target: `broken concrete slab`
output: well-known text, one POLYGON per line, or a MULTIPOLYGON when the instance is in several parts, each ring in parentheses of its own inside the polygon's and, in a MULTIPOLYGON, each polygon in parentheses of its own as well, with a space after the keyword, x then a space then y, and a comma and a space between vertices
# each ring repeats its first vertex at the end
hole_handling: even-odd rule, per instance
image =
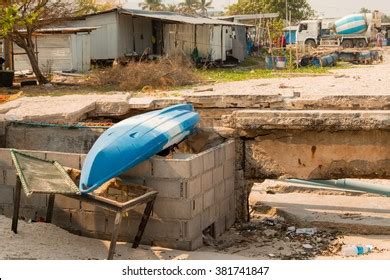
POLYGON ((285 98, 285 109, 290 110, 390 110, 390 95, 327 95, 325 96, 311 96, 303 98, 285 98))
POLYGON ((88 113, 95 109, 96 100, 101 97, 98 95, 91 95, 87 98, 83 95, 65 95, 67 96, 51 97, 42 96, 36 97, 25 97, 16 101, 12 101, 10 105, 5 104, 5 108, 9 109, 5 114, 5 120, 18 120, 41 121, 53 122, 58 121, 75 122, 81 119, 88 113))
POLYGON ((213 93, 199 93, 187 94, 183 95, 187 102, 193 103, 195 107, 200 108, 282 108, 283 102, 283 96, 278 94, 234 94, 230 93, 221 94, 213 93))
POLYGON ((125 115, 129 112, 130 108, 129 104, 129 100, 131 96, 128 92, 117 92, 110 95, 102 95, 96 102, 96 109, 88 115, 93 116, 101 116, 110 117, 121 116, 125 115))
POLYGON ((305 110, 305 111, 294 110, 290 111, 266 110, 238 110, 229 116, 225 116, 224 121, 225 126, 242 130, 254 131, 269 130, 283 130, 287 129, 292 130, 309 130, 320 131, 324 130, 331 131, 350 130, 354 131, 361 130, 375 130, 379 129, 386 130, 390 129, 390 111, 356 111, 350 110, 340 111, 334 110, 312 111, 305 110))
POLYGON ((324 131, 320 132, 314 131, 269 131, 266 135, 257 137, 251 140, 247 140, 244 148, 245 156, 245 177, 255 179, 275 179, 284 176, 290 178, 313 179, 371 178, 381 178, 386 179, 390 178, 390 144, 388 140, 390 136, 390 131, 346 131, 332 132, 324 131))
POLYGON ((182 103, 186 103, 185 99, 181 97, 133 97, 135 98, 130 98, 128 101, 131 110, 132 109, 146 110, 155 109, 159 109, 167 107, 173 105, 182 103))
POLYGON ((301 227, 317 227, 321 229, 332 229, 348 233, 371 234, 390 234, 390 200, 385 197, 352 196, 332 195, 305 194, 299 193, 277 194, 266 194, 257 191, 255 186, 250 195, 250 203, 268 207, 275 208, 277 212, 293 225, 301 227))

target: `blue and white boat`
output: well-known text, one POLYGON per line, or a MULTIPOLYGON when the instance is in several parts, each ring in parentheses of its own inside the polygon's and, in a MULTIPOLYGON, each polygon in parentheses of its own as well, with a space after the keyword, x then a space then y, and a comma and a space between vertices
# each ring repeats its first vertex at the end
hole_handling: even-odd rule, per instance
POLYGON ((194 112, 192 104, 181 104, 131 117, 116 124, 103 133, 95 143, 87 155, 82 168, 79 188, 82 193, 88 193, 98 188, 104 183, 110 179, 119 175, 163 150, 171 146, 180 142, 194 130, 200 118, 198 113, 194 112))

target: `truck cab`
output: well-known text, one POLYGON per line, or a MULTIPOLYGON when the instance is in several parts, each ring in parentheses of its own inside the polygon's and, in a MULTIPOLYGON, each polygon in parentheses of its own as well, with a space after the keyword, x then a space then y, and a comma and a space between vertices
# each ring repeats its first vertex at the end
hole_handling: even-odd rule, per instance
POLYGON ((321 33, 321 20, 304 20, 306 21, 301 21, 298 26, 297 36, 297 40, 299 44, 305 44, 315 48, 318 45, 321 33))

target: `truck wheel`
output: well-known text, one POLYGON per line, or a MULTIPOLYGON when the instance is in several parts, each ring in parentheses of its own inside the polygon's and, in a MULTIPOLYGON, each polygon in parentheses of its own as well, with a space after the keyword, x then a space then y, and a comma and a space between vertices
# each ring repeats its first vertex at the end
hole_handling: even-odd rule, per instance
POLYGON ((364 39, 360 39, 356 41, 356 47, 360 48, 364 48, 367 47, 367 43, 364 39))
POLYGON ((307 41, 306 39, 305 45, 309 46, 313 48, 317 48, 317 46, 316 42, 312 39, 308 39, 307 41))
POLYGON ((353 41, 351 40, 343 40, 341 44, 342 47, 345 48, 353 48, 353 41))

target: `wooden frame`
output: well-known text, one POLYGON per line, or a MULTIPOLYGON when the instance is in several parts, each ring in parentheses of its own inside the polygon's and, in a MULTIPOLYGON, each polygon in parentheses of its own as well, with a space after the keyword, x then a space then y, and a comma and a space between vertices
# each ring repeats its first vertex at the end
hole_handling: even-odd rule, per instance
MULTIPOLYGON (((116 213, 112 235, 107 259, 112 260, 114 256, 117 240, 119 233, 123 214, 126 213, 137 205, 145 203, 146 205, 138 230, 133 242, 132 248, 137 248, 139 245, 153 208, 154 203, 158 193, 159 192, 151 190, 143 195, 129 201, 122 203, 102 197, 97 196, 90 194, 85 195, 67 194, 66 196, 76 199, 80 201, 84 201, 94 205, 116 213)), ((19 176, 17 176, 14 203, 14 207, 12 221, 12 231, 17 234, 18 221, 22 188, 22 184, 19 176)), ((40 192, 40 194, 49 194, 49 199, 47 207, 46 220, 47 223, 51 223, 52 219, 56 192, 51 191, 40 192)))

